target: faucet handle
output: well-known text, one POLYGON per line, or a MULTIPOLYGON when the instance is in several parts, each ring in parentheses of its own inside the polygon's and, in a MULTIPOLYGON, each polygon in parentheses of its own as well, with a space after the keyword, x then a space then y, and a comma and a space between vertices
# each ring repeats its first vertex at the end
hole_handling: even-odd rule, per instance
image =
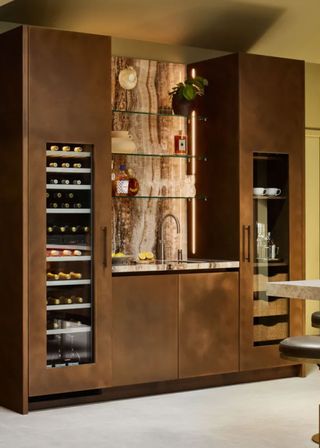
POLYGON ((183 260, 183 254, 182 249, 178 249, 178 261, 182 262, 181 261, 183 260))

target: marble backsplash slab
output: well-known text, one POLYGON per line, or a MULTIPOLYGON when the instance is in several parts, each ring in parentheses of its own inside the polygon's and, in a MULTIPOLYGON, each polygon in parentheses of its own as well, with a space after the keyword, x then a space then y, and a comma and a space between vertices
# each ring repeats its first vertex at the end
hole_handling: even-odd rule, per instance
MULTIPOLYGON (((194 192, 194 180, 192 176, 187 176, 187 160, 182 158, 164 157, 149 157, 118 155, 113 155, 114 165, 116 171, 122 163, 133 170, 140 185, 138 196, 146 196, 146 199, 134 198, 113 198, 113 251, 120 251, 135 256, 142 251, 151 251, 159 258, 158 245, 161 219, 168 213, 174 214, 179 220, 181 224, 181 233, 177 235, 175 221, 171 219, 166 220, 164 236, 167 259, 175 259, 179 248, 183 249, 183 256, 187 257, 187 199, 162 199, 168 196, 191 196, 194 192)), ((112 66, 112 110, 150 112, 157 113, 161 110, 168 110, 171 106, 171 100, 168 93, 175 84, 185 79, 186 73, 186 65, 120 57, 113 57, 112 66), (119 72, 127 66, 133 66, 139 78, 136 87, 131 90, 126 90, 121 87, 118 81, 119 72)), ((174 136, 178 134, 181 129, 184 134, 188 133, 186 119, 174 116, 165 116, 119 112, 113 112, 112 130, 124 130, 128 131, 136 145, 137 153, 160 154, 174 154, 174 136)))

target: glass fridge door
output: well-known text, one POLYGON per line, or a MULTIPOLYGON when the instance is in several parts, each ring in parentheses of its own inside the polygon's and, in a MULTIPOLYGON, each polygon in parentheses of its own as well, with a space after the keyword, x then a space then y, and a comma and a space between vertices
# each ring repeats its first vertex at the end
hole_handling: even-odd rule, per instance
POLYGON ((93 299, 94 295, 93 286, 93 270, 92 266, 93 252, 93 237, 92 233, 93 225, 93 166, 92 162, 93 146, 89 145, 62 143, 47 143, 46 154, 46 192, 47 204, 46 208, 47 224, 46 260, 47 267, 46 278, 47 334, 47 368, 59 368, 94 362, 93 355, 93 299))

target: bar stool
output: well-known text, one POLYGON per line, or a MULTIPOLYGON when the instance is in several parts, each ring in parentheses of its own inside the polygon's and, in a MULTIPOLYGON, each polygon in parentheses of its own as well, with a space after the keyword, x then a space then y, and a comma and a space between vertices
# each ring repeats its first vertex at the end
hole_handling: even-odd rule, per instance
MULTIPOLYGON (((320 336, 310 336, 299 336, 289 337, 280 342, 279 347, 280 354, 282 358, 301 363, 313 363, 319 366, 320 362, 320 336)), ((312 436, 312 440, 319 445, 320 443, 320 438, 319 433, 312 436)), ((320 328, 320 311, 317 316, 320 328)), ((312 325, 315 319, 313 316, 316 313, 313 313, 312 317, 312 325)))
POLYGON ((320 328, 320 311, 315 311, 317 312, 313 312, 311 317, 312 325, 312 326, 316 328, 320 328))

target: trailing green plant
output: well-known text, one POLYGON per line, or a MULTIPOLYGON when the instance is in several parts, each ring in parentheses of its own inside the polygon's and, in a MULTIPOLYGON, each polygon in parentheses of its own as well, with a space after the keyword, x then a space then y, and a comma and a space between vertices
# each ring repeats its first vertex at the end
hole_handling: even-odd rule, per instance
POLYGON ((188 78, 183 82, 178 83, 177 85, 173 87, 169 94, 171 96, 177 95, 180 99, 184 99, 188 101, 194 100, 197 95, 201 96, 204 95, 204 90, 208 83, 207 79, 197 76, 193 78, 188 78))

